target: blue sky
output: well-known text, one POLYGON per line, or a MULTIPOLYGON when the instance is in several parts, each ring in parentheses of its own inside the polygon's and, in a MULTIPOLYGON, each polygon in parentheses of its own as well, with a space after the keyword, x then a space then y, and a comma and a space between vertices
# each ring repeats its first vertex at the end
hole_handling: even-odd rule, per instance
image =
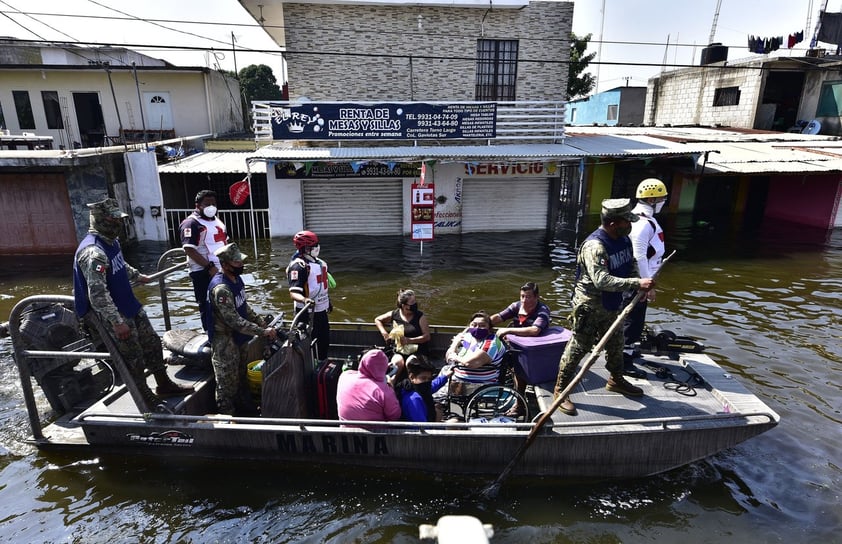
MULTIPOLYGON (((0 35, 35 39, 92 41, 119 44, 164 44, 215 48, 214 53, 138 50, 183 66, 208 66, 234 70, 234 56, 230 50, 232 31, 241 47, 256 49, 272 49, 276 47, 260 28, 236 25, 255 25, 236 0, 149 0, 133 3, 101 0, 0 0, 0 35), (108 17, 159 19, 157 23, 115 20, 108 17), (94 15, 102 18, 65 17, 48 14, 94 15), (184 23, 197 20, 225 24, 205 25, 184 23), (29 16, 19 15, 16 11, 37 12, 29 16)), ((575 2, 573 29, 578 34, 593 34, 593 40, 613 43, 593 44, 590 51, 599 52, 604 62, 646 64, 642 66, 599 65, 599 91, 623 85, 645 85, 648 78, 659 73, 661 64, 697 64, 703 47, 708 43, 717 0, 580 0, 575 2), (644 42, 651 45, 635 45, 644 42)), ((731 60, 756 56, 748 51, 746 44, 748 35, 785 36, 803 30, 806 40, 792 50, 784 49, 776 54, 803 55, 815 27, 818 11, 825 0, 722 0, 714 40, 730 47, 729 56, 731 60), (805 28, 809 11, 811 28, 805 28)), ((237 68, 253 63, 268 63, 280 80, 283 74, 280 56, 237 52, 237 68)), ((842 0, 828 0, 828 11, 842 11, 842 0)))

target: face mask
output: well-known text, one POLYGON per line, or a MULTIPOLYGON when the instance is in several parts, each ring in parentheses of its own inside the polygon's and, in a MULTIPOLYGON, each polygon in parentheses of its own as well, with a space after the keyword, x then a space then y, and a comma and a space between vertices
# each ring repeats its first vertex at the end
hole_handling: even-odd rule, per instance
POLYGON ((483 340, 489 335, 490 331, 487 329, 476 327, 471 327, 467 330, 472 336, 478 340, 483 340))
POLYGON ((205 217, 210 218, 214 218, 217 212, 218 211, 216 206, 212 205, 208 205, 203 208, 202 213, 205 217))
POLYGON ((320 246, 317 245, 312 248, 310 254, 313 258, 318 258, 318 257, 320 253, 320 246))
POLYGON ((95 220, 92 225, 95 231, 105 238, 113 239, 117 239, 123 231, 123 225, 122 220, 117 221, 99 220, 95 220))
POLYGON ((417 383, 413 384, 413 389, 422 396, 432 396, 432 383, 428 381, 429 382, 417 383))
POLYGON ((654 213, 656 214, 660 213, 665 203, 666 202, 662 201, 655 204, 654 209, 654 213))
POLYGON ((239 276, 243 274, 244 270, 244 266, 234 267, 236 266, 230 265, 230 269, 232 274, 236 276, 239 276))
POLYGON ((413 313, 417 312, 418 310, 418 304, 417 302, 409 306, 409 310, 413 313))
POLYGON ((627 227, 618 227, 616 228, 616 232, 619 237, 629 236, 632 230, 631 224, 627 227))

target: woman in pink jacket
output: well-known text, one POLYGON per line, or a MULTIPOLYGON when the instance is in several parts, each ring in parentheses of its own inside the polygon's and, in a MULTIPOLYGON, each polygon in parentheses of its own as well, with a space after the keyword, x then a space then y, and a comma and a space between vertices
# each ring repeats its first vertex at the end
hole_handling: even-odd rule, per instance
POLYGON ((337 389, 337 399, 339 419, 347 421, 395 421, 401 418, 401 408, 393 389, 386 382, 386 374, 388 363, 388 357, 380 350, 374 349, 365 353, 361 359, 358 371, 349 370, 342 373, 339 378, 337 389))

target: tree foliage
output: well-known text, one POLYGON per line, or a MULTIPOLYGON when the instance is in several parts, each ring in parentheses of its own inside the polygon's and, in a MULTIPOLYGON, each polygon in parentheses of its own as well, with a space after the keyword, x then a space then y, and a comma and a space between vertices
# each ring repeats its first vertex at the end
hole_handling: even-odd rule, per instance
POLYGON ((591 73, 583 73, 587 68, 589 64, 595 57, 597 53, 584 54, 587 48, 593 34, 588 34, 583 37, 579 37, 574 33, 571 32, 571 39, 570 58, 567 89, 567 96, 568 100, 574 99, 588 95, 594 88, 596 83, 595 78, 591 73))
POLYGON ((239 79, 242 92, 247 104, 251 104, 252 100, 278 100, 282 99, 282 92, 270 67, 264 64, 258 65, 250 65, 243 68, 239 71, 239 79))

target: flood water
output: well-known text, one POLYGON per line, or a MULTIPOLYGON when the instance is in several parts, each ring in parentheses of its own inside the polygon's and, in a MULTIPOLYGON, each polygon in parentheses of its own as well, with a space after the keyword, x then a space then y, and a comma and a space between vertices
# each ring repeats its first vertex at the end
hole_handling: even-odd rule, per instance
MULTIPOLYGON (((776 224, 746 231, 730 224, 669 217, 664 221, 668 248, 679 250, 659 278, 658 299, 649 309, 648 322, 704 341, 707 353, 782 416, 778 428, 706 460, 655 477, 613 482, 563 482, 550 479, 508 480, 496 501, 482 502, 476 492, 489 482, 414 472, 404 474, 260 463, 246 465, 204 461, 170 462, 107 457, 69 458, 38 453, 24 442, 30 431, 8 342, 0 340, 0 542, 366 542, 416 542, 419 523, 434 523, 443 514, 470 514, 495 527, 494 543, 737 542, 842 542, 842 387, 842 231, 826 232, 776 224)), ((475 309, 498 311, 517 298, 520 284, 538 281, 544 301, 560 316, 568 312, 576 242, 595 226, 592 217, 578 234, 563 229, 550 241, 541 233, 482 234, 443 238, 421 244, 397 237, 323 236, 322 255, 336 279, 332 321, 367 321, 393 307, 397 289, 408 286, 417 290, 420 306, 436 324, 464 324, 475 309)), ((0 274, 0 316, 6 319, 13 304, 25 296, 47 292, 70 294, 70 258, 34 261, 7 259, 0 274)), ((264 312, 291 311, 283 271, 292 251, 289 238, 259 242, 257 259, 249 240, 242 244, 256 282, 248 289, 252 302, 264 312)), ((126 252, 129 261, 150 272, 164 246, 146 245, 126 252)), ((187 292, 174 302, 174 326, 199 325, 187 292)), ((153 287, 137 287, 155 324, 162 327, 160 299, 153 287)))

